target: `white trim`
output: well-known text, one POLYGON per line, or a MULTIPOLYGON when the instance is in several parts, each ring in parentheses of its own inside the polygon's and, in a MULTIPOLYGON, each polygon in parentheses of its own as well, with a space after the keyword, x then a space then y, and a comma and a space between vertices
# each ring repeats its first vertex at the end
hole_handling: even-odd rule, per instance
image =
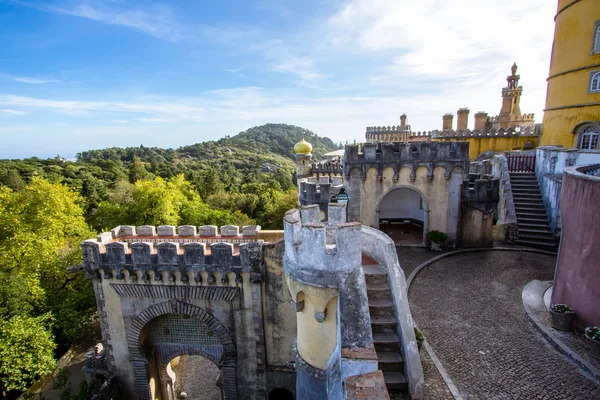
POLYGON ((590 75, 589 88, 588 93, 591 93, 600 92, 600 71, 596 70, 597 71, 592 71, 590 75))

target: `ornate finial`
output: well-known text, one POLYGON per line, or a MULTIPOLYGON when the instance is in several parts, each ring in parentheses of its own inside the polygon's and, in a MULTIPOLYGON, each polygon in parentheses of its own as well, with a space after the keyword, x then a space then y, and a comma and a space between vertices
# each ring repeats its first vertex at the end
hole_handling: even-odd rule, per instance
POLYGON ((517 68, 518 68, 516 64, 516 61, 511 68, 512 74, 512 75, 516 75, 517 68))

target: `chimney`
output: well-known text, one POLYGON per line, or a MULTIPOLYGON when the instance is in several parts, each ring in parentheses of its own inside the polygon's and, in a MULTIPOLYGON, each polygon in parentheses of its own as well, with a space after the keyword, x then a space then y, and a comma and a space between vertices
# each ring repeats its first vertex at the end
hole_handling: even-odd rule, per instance
POLYGON ((485 130, 486 128, 488 115, 486 112, 480 111, 476 113, 474 117, 475 119, 474 129, 479 130, 485 130))
POLYGON ((443 115, 443 129, 444 131, 448 130, 452 130, 453 124, 453 114, 449 113, 443 115))
POLYGON ((407 118, 406 114, 402 114, 400 117, 401 125, 401 127, 405 127, 406 126, 406 122, 407 118))
POLYGON ((460 108, 457 112, 457 130, 467 130, 468 122, 469 109, 467 108, 460 108))

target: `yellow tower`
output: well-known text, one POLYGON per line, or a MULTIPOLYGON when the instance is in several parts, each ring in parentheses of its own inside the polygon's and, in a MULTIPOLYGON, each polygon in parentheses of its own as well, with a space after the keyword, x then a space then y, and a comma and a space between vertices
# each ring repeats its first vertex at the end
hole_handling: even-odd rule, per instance
POLYGON ((541 145, 561 145, 568 148, 598 149, 598 138, 600 134, 600 0, 559 0, 555 22, 555 30, 548 82, 547 96, 541 141, 541 145))

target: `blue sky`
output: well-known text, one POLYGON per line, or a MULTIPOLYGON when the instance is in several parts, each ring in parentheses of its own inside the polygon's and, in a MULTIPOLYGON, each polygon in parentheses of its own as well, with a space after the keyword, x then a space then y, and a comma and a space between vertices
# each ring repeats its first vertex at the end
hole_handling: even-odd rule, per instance
POLYGON ((524 93, 521 104, 522 112, 535 112, 538 123, 542 121, 556 1, 540 0, 381 0, 173 1, 165 2, 110 0, 83 1, 79 0, 36 1, 0 0, 0 158, 52 157, 58 154, 70 158, 84 150, 116 146, 143 146, 177 147, 234 134, 251 127, 274 121, 301 126, 340 142, 362 140, 366 126, 398 124, 398 115, 406 113, 414 130, 432 130, 441 127, 441 114, 463 107, 471 108, 470 128, 474 112, 483 110, 494 116, 500 110, 500 93, 513 62, 518 62, 524 93))

